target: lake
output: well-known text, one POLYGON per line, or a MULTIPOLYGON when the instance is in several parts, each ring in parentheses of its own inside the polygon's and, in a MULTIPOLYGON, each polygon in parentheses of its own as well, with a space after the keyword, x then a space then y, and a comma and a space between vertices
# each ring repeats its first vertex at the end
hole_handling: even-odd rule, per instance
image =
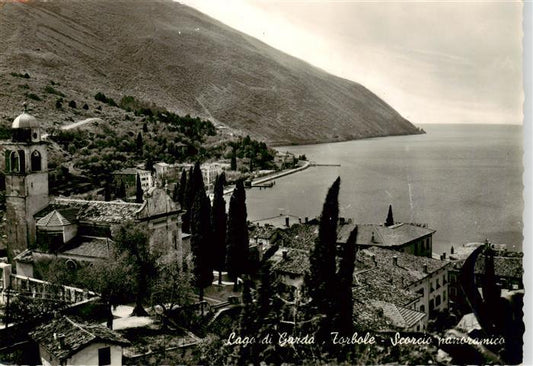
POLYGON ((337 176, 341 176, 341 190, 339 198, 340 215, 351 218, 357 223, 383 223, 387 215, 388 205, 392 204, 395 221, 425 223, 436 230, 433 241, 433 252, 440 253, 453 245, 482 241, 488 238, 491 242, 507 244, 510 250, 522 250, 522 235, 523 189, 522 178, 523 168, 522 161, 523 147, 522 126, 512 125, 422 125, 428 134, 421 135, 390 137, 314 145, 279 147, 278 150, 307 155, 308 159, 316 162, 341 164, 341 167, 312 167, 304 171, 278 179, 273 189, 247 189, 248 220, 255 220, 282 214, 291 214, 302 218, 319 216, 327 190, 337 176))

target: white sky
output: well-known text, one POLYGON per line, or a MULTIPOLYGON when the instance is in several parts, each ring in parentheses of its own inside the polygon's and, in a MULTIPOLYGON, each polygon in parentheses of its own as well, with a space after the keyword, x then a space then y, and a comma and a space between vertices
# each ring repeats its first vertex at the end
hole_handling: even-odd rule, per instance
POLYGON ((406 2, 358 1, 231 0, 181 0, 180 2, 193 7, 232 27, 250 35, 274 47, 339 76, 361 83, 382 98, 413 123, 522 123, 522 3, 509 1, 412 1, 406 2))

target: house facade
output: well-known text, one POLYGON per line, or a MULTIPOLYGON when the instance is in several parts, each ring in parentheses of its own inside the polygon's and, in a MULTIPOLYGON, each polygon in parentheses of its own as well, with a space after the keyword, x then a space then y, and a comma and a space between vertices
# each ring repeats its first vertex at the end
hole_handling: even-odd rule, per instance
POLYGON ((34 331, 30 333, 31 338, 38 344, 41 362, 45 366, 68 365, 107 365, 118 366, 122 365, 123 347, 131 343, 118 333, 111 330, 102 325, 84 323, 68 316, 61 317, 38 327, 34 331))

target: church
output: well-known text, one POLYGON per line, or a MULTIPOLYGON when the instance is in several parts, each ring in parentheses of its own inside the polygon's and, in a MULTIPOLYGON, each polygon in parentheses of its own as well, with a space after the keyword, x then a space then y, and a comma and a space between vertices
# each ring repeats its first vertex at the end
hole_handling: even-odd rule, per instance
POLYGON ((5 159, 7 250, 9 261, 16 263, 17 274, 33 277, 33 261, 38 257, 51 255, 63 258, 74 267, 80 262, 92 261, 108 258, 113 242, 113 231, 121 224, 127 221, 132 221, 146 229, 149 239, 150 248, 165 254, 175 254, 181 262, 191 253, 187 243, 182 240, 181 221, 181 209, 163 188, 152 188, 145 194, 143 203, 132 203, 121 201, 101 201, 76 199, 65 197, 53 197, 49 195, 47 142, 42 137, 40 125, 36 118, 24 112, 12 122, 12 140, 0 142, 5 159))

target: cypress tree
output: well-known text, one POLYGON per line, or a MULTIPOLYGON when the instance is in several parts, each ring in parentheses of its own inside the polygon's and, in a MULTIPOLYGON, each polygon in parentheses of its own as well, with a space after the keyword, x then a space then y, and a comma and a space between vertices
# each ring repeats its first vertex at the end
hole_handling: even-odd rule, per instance
POLYGON ((386 219, 385 226, 390 226, 394 225, 394 222, 392 209, 392 205, 389 205, 388 214, 386 219))
POLYGON ((136 203, 142 203, 143 201, 143 192, 140 175, 141 174, 137 174, 136 185, 136 203))
POLYGON ((227 240, 226 268, 230 277, 234 280, 236 285, 238 276, 247 273, 248 269, 248 261, 249 243, 247 223, 246 201, 244 186, 241 179, 237 183, 230 200, 228 216, 228 227, 226 240, 227 240))
POLYGON ((175 202, 179 202, 178 198, 179 198, 180 185, 178 181, 177 183, 175 183, 172 194, 172 200, 175 202))
POLYGON ((195 284, 199 291, 200 301, 203 301, 203 296, 204 288, 209 286, 213 280, 213 269, 211 257, 212 253, 211 245, 212 241, 211 212, 210 201, 205 192, 205 190, 202 186, 196 193, 193 205, 191 211, 191 249, 193 256, 195 284))
POLYGON ((186 186, 184 191, 183 202, 183 208, 185 212, 182 217, 182 228, 185 233, 190 233, 190 212, 191 210, 195 192, 193 178, 193 170, 192 166, 189 170, 187 177, 187 181, 186 186))
POLYGON ((125 184, 122 180, 121 183, 116 193, 117 197, 121 198, 125 198, 126 196, 126 191, 125 184))
POLYGON ((136 139, 136 144, 137 152, 139 156, 142 156, 143 150, 143 138, 141 132, 139 132, 136 139))
POLYGON ((320 219, 318 238, 315 241, 315 245, 310 256, 310 283, 308 287, 313 301, 319 312, 323 314, 331 314, 331 303, 334 296, 336 285, 335 281, 336 273, 336 253, 337 225, 339 210, 338 201, 338 197, 340 186, 340 177, 338 177, 328 191, 320 219))
POLYGON ((179 185, 178 198, 177 202, 181 204, 180 205, 184 206, 184 199, 186 191, 187 185, 187 171, 183 168, 181 175, 179 185))
POLYGON ((353 272, 355 267, 356 245, 355 245, 357 238, 358 228, 356 225, 343 248, 342 257, 340 261, 339 268, 337 275, 337 281, 338 285, 336 306, 337 304, 337 314, 334 325, 336 330, 342 335, 347 336, 351 335, 353 332, 353 303, 352 292, 353 272))
POLYGON ((266 321, 269 317, 272 310, 272 300, 274 296, 274 290, 272 286, 273 281, 271 264, 269 261, 265 261, 261 268, 260 273, 260 286, 257 291, 258 299, 257 297, 258 316, 260 320, 266 321))
POLYGON ((215 261, 214 264, 214 269, 219 272, 219 284, 221 284, 222 276, 221 272, 224 271, 226 251, 226 228, 227 224, 226 205, 223 195, 225 180, 225 175, 223 172, 221 175, 217 176, 214 188, 214 196, 212 212, 213 241, 214 245, 214 249, 213 256, 215 261))
POLYGON ((104 201, 110 201, 111 199, 111 188, 110 179, 108 178, 105 179, 104 188, 104 201))

